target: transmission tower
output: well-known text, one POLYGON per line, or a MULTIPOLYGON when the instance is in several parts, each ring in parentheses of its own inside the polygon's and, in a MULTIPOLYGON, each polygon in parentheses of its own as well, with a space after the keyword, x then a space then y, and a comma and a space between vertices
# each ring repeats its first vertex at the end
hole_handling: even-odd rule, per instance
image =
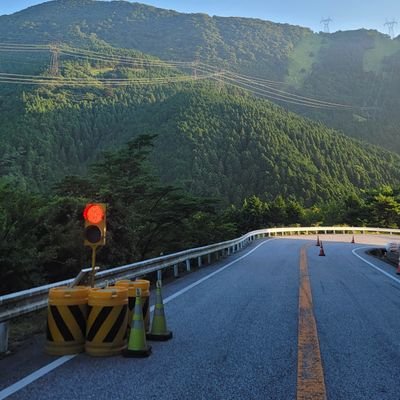
POLYGON ((59 57, 60 51, 57 45, 51 45, 50 48, 51 58, 49 71, 51 76, 59 76, 59 57))
POLYGON ((329 24, 329 23, 333 21, 332 20, 331 18, 326 18, 324 19, 325 18, 321 19, 320 23, 323 24, 324 24, 324 33, 330 33, 329 24))
POLYGON ((395 36, 394 29, 395 25, 397 25, 397 21, 393 19, 394 20, 389 21, 387 20, 384 25, 385 26, 389 27, 388 28, 389 35, 391 38, 392 40, 395 36))

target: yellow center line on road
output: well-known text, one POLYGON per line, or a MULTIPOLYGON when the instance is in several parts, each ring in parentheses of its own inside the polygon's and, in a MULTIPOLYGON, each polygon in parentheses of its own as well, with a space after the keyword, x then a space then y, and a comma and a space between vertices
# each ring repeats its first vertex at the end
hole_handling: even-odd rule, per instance
POLYGON ((307 253, 306 252, 308 245, 301 248, 300 259, 299 307, 298 344, 298 359, 297 382, 297 400, 326 400, 326 391, 321 357, 316 323, 313 311, 313 306, 311 288, 308 271, 307 253))

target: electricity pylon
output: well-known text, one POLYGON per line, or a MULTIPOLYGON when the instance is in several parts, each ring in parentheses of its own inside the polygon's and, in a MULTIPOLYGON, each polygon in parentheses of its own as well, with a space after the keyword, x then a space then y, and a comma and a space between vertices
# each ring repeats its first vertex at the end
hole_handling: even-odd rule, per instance
POLYGON ((321 19, 320 23, 323 24, 324 24, 324 33, 330 33, 329 24, 329 23, 333 21, 332 20, 331 18, 326 18, 324 19, 325 18, 321 19))
POLYGON ((51 58, 49 71, 51 76, 59 76, 59 57, 60 51, 57 45, 52 45, 50 46, 51 58))
POLYGON ((388 21, 387 19, 384 25, 385 26, 389 27, 388 28, 389 35, 391 38, 392 39, 395 37, 394 30, 395 25, 397 25, 397 21, 393 19, 394 20, 388 21))

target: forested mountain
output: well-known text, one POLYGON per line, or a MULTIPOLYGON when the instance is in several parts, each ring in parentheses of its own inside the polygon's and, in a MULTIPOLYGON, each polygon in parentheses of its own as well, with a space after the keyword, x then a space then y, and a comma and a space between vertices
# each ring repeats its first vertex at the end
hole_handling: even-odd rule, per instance
MULTIPOLYGON (((12 15, 0 17, 0 42, 23 46, 29 43, 67 45, 102 53, 83 53, 83 60, 77 53, 65 51, 60 54, 57 67, 59 78, 75 80, 75 87, 32 81, 35 76, 49 77, 50 52, 41 53, 39 48, 1 48, 0 72, 19 73, 19 85, 4 84, 0 86, 0 137, 1 173, 34 190, 44 190, 66 174, 81 174, 102 150, 119 147, 133 137, 146 133, 158 135, 153 156, 154 164, 164 182, 177 183, 193 194, 219 197, 226 203, 240 203, 246 196, 266 194, 271 198, 278 195, 293 196, 306 204, 329 199, 388 183, 396 184, 399 178, 398 157, 344 137, 318 123, 311 122, 263 100, 258 100, 231 86, 221 78, 219 83, 174 83, 169 81, 160 86, 153 80, 185 76, 186 72, 161 63, 156 67, 148 66, 158 58, 188 60, 200 59, 214 65, 261 77, 285 81, 293 89, 325 93, 328 100, 350 104, 360 104, 369 88, 373 74, 380 72, 392 82, 395 74, 388 75, 385 69, 389 63, 387 56, 398 57, 396 43, 377 33, 364 31, 316 35, 304 28, 251 19, 210 17, 202 14, 189 15, 128 2, 98 2, 90 0, 59 0, 45 3, 12 15), (151 79, 146 85, 118 85, 119 79, 151 79), (100 79, 113 80, 117 85, 105 85, 100 79), (84 80, 86 87, 76 83, 80 79, 84 80), (104 53, 111 57, 105 61, 104 53)), ((346 133, 361 137, 357 126, 364 126, 364 135, 370 135, 373 125, 361 112, 309 109, 291 104, 298 111, 342 127, 346 133)), ((386 129, 382 127, 379 143, 396 147, 395 125, 390 125, 395 108, 386 107, 386 129)), ((379 113, 372 107, 370 114, 379 113)))
POLYGON ((354 108, 348 111, 322 110, 281 102, 290 109, 341 130, 347 135, 363 139, 400 153, 400 138, 398 134, 400 101, 397 95, 400 82, 400 39, 391 40, 388 36, 374 31, 361 30, 328 34, 316 34, 305 28, 254 19, 213 17, 203 14, 185 14, 124 1, 104 2, 89 0, 59 0, 45 3, 12 15, 0 17, 0 36, 3 42, 34 43, 68 43, 78 47, 89 46, 102 41, 119 48, 130 48, 165 59, 184 60, 199 60, 220 68, 281 82, 279 89, 327 101, 350 105, 354 108))
MULTIPOLYGON (((279 195, 295 197, 306 205, 320 201, 334 199, 357 192, 357 188, 370 188, 385 184, 400 182, 400 157, 346 137, 319 124, 305 119, 263 100, 257 99, 238 90, 216 89, 212 83, 190 83, 163 86, 127 87, 120 88, 74 89, 40 87, 31 91, 24 91, 3 98, 3 111, 0 126, 2 174, 27 187, 44 190, 65 175, 83 173, 88 163, 94 161, 102 150, 119 147, 127 141, 144 133, 157 135, 152 160, 163 182, 179 185, 192 194, 220 198, 226 203, 239 204, 247 195, 262 195, 272 199, 279 195)), ((77 63, 73 71, 80 69, 77 63)))
POLYGON ((0 293, 72 276, 88 263, 89 254, 81 242, 83 204, 94 201, 107 203, 108 222, 107 245, 97 258, 101 266, 115 265, 231 238, 254 228, 295 224, 340 224, 400 226, 400 156, 369 143, 375 143, 400 152, 398 99, 400 51, 400 41, 372 31, 340 32, 332 35, 316 34, 304 28, 251 19, 210 17, 202 14, 187 15, 124 1, 61 0, 48 2, 0 19, 0 265, 0 293), (342 128, 343 133, 326 126, 342 128), (251 86, 252 94, 242 89, 251 86))

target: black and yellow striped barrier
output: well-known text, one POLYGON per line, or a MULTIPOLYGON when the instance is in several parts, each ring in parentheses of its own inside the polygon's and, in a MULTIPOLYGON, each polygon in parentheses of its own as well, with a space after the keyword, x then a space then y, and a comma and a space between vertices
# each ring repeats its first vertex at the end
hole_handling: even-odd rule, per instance
POLYGON ((119 354, 126 345, 127 338, 128 298, 128 292, 127 288, 121 287, 109 287, 104 289, 91 288, 89 292, 88 303, 89 309, 88 313, 85 350, 88 354, 94 356, 109 356, 119 354))
POLYGON ((135 307, 136 297, 136 289, 141 289, 141 301, 143 313, 143 317, 145 332, 149 332, 150 328, 150 281, 146 280, 137 280, 133 281, 127 280, 121 280, 114 283, 118 287, 124 287, 128 289, 128 302, 129 306, 128 325, 128 336, 131 325, 133 311, 135 307))
POLYGON ((49 292, 48 307, 47 330, 47 339, 45 349, 48 354, 55 355, 63 355, 79 353, 84 350, 85 343, 86 323, 88 296, 89 288, 77 286, 73 288, 65 287, 52 288, 49 292))

